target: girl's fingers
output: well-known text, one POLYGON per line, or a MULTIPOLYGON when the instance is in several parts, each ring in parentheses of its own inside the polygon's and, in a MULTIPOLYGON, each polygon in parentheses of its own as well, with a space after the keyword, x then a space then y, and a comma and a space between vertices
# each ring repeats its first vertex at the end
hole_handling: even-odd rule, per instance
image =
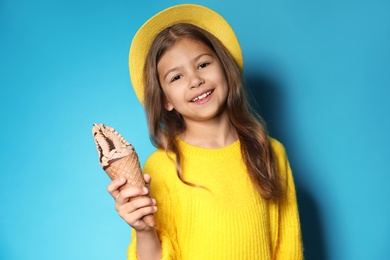
POLYGON ((148 189, 151 179, 150 175, 144 173, 144 179, 147 187, 131 187, 119 190, 126 182, 126 178, 122 177, 114 180, 107 186, 107 190, 116 201, 115 208, 118 212, 121 217, 131 226, 137 230, 145 230, 150 228, 146 223, 142 221, 142 218, 147 215, 151 214, 157 211, 156 201, 148 196, 140 196, 143 195, 148 195, 149 192, 148 189))
POLYGON ((147 215, 151 214, 157 211, 156 202, 154 199, 147 197, 139 197, 127 202, 123 204, 119 203, 116 203, 115 207, 121 217, 132 227, 137 231, 142 230, 146 230, 150 228, 146 223, 142 221, 142 218, 147 215))
POLYGON ((144 175, 144 180, 147 188, 149 189, 150 187, 151 178, 149 174, 144 174, 143 177, 144 175))
POLYGON ((148 227, 142 220, 143 217, 150 214, 154 213, 157 211, 157 207, 153 205, 144 206, 136 209, 137 210, 133 210, 133 204, 131 207, 129 202, 128 204, 118 211, 119 215, 131 226, 137 230, 143 229, 148 227))
POLYGON ((139 196, 148 194, 148 190, 146 187, 140 188, 142 187, 132 187, 124 189, 120 193, 119 191, 116 197, 114 197, 114 198, 116 202, 116 208, 117 206, 119 207, 128 202, 131 198, 139 196))
POLYGON ((156 201, 152 198, 146 197, 141 197, 134 199, 121 207, 122 206, 118 205, 118 209, 122 211, 123 211, 124 214, 126 214, 137 211, 138 210, 147 207, 154 206, 156 205, 156 201))
POLYGON ((119 193, 119 188, 125 184, 127 179, 122 176, 117 179, 114 180, 107 186, 107 190, 111 195, 114 199, 116 199, 119 193))
MULTIPOLYGON (((119 188, 125 184, 126 184, 126 180, 127 181, 125 177, 122 176, 114 180, 107 186, 107 190, 115 200, 116 202, 119 198, 120 193, 119 188)), ((144 177, 145 182, 148 190, 149 186, 151 179, 150 175, 146 174, 145 173, 144 177)), ((143 193, 139 194, 141 195, 145 194, 143 193)), ((147 191, 146 192, 147 194, 147 191)), ((131 194, 130 195, 131 197, 131 194)))
MULTIPOLYGON (((157 207, 153 206, 149 206, 151 207, 145 207, 138 210, 133 213, 134 214, 129 215, 129 222, 132 227, 137 227, 137 224, 139 224, 144 216, 146 216, 154 213, 157 211, 157 207)), ((144 226, 145 225, 147 226, 145 222, 142 221, 144 226)))
POLYGON ((151 178, 149 174, 144 174, 143 176, 146 183, 149 184, 150 184, 151 180, 151 178))

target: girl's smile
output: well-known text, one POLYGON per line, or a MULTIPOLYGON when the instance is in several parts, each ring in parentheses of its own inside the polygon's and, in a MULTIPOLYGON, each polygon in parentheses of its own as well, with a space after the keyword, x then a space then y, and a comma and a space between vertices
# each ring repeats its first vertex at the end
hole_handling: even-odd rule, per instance
POLYGON ((191 102, 203 101, 213 93, 213 89, 212 91, 208 91, 205 93, 199 96, 198 96, 191 100, 191 102))
POLYGON ((184 38, 179 40, 163 54, 157 66, 160 84, 165 95, 165 108, 169 111, 174 109, 183 116, 184 120, 188 122, 188 120, 201 121, 212 119, 220 115, 226 101, 228 93, 228 89, 226 77, 219 59, 213 50, 204 44, 187 38, 184 38))

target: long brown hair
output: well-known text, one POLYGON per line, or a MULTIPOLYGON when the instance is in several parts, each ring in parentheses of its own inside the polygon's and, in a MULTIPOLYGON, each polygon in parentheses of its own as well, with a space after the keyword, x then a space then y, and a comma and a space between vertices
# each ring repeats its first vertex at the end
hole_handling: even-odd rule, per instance
POLYGON ((278 198, 281 194, 281 188, 280 179, 272 150, 268 138, 266 126, 263 120, 254 111, 250 106, 243 86, 242 73, 231 55, 219 40, 214 36, 208 32, 194 25, 185 23, 180 23, 167 28, 160 32, 155 38, 149 50, 144 68, 145 92, 145 107, 147 118, 150 138, 154 145, 159 148, 163 148, 174 153, 176 157, 176 169, 178 176, 183 182, 188 183, 182 179, 181 162, 181 157, 176 138, 180 134, 186 130, 186 125, 181 115, 174 110, 168 112, 164 106, 164 94, 160 85, 158 76, 157 65, 163 53, 175 44, 179 39, 188 38, 204 44, 214 51, 220 59, 228 83, 229 89, 226 105, 227 112, 232 126, 236 129, 241 145, 241 151, 250 177, 261 196, 265 199, 271 199, 278 198))

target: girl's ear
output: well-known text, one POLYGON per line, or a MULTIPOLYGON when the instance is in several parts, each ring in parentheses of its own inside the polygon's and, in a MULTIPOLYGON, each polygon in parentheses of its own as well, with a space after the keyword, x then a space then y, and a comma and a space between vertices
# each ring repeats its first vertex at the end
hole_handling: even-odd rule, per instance
POLYGON ((164 106, 167 111, 172 111, 174 108, 171 102, 165 97, 164 100, 164 106))

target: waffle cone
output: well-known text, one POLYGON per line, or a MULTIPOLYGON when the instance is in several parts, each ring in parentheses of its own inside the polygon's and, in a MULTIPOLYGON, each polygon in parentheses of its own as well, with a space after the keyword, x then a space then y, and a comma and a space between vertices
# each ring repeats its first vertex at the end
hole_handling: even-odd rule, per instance
MULTIPOLYGON (((145 183, 138 158, 136 152, 131 154, 123 157, 110 162, 108 166, 104 168, 105 171, 109 176, 112 180, 119 178, 120 176, 124 176, 127 180, 127 183, 119 188, 120 191, 127 188, 134 186, 139 187, 146 187, 145 183)), ((152 227, 156 225, 153 215, 152 213, 151 215, 147 215, 142 219, 148 226, 152 227)), ((147 195, 143 195, 136 198, 144 197, 148 197, 147 195)))

